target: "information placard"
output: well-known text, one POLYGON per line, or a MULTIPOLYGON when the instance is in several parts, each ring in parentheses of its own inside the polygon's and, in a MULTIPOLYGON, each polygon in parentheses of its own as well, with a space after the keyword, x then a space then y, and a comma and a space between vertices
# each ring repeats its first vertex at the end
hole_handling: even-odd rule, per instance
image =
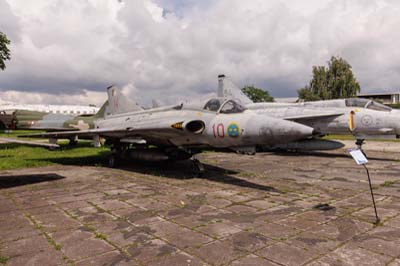
POLYGON ((361 150, 356 148, 357 149, 353 149, 349 150, 350 155, 351 155, 358 165, 362 165, 368 163, 368 159, 366 158, 364 154, 361 150))

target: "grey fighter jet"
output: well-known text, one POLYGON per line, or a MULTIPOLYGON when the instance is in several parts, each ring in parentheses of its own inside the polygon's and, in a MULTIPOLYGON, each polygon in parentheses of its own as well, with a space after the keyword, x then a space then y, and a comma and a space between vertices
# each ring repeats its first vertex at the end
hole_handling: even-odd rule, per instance
MULTIPOLYGON (((374 138, 382 136, 399 138, 400 134, 400 113, 391 109, 391 108, 370 100, 354 98, 313 102, 293 103, 254 103, 236 86, 232 82, 224 80, 225 76, 220 74, 219 78, 218 95, 226 97, 234 97, 244 104, 245 102, 245 107, 259 114, 266 114, 273 117, 297 122, 313 128, 319 135, 334 134, 351 134, 357 139, 357 143, 360 147, 364 140, 370 138, 374 138)), ((331 146, 331 143, 321 143, 321 147, 331 146)), ((307 140, 302 147, 307 148, 307 140)))
MULTIPOLYGON (((205 102, 197 102, 189 104, 129 112, 129 107, 124 104, 116 87, 108 87, 108 99, 109 105, 104 118, 94 121, 95 129, 76 131, 68 131, 37 134, 29 137, 36 136, 50 138, 52 144, 59 138, 85 137, 91 137, 95 139, 105 138, 107 143, 112 146, 113 153, 109 161, 110 166, 114 165, 120 157, 130 158, 138 160, 181 160, 191 158, 203 149, 245 151, 253 151, 257 145, 274 145, 311 137, 313 133, 313 128, 293 122, 258 114, 244 107, 234 100, 220 98, 210 99, 205 102)), ((193 159, 193 168, 197 174, 203 172, 203 167, 197 160, 193 159)))

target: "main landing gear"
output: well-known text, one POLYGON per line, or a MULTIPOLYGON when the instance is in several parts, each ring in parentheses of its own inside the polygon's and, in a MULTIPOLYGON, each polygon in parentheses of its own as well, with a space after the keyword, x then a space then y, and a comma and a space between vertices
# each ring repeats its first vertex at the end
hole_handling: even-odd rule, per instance
POLYGON ((205 171, 204 165, 197 159, 195 158, 191 158, 192 170, 193 177, 197 178, 202 176, 205 171))
POLYGON ((115 168, 118 164, 119 162, 122 158, 123 152, 128 148, 124 145, 120 145, 114 144, 113 148, 111 149, 111 153, 108 158, 108 167, 113 168, 115 168))
POLYGON ((109 156, 108 161, 108 167, 113 168, 115 168, 116 164, 116 160, 115 156, 116 158, 115 154, 113 154, 109 156))
POLYGON ((75 137, 69 139, 69 144, 68 142, 69 146, 76 146, 78 142, 78 139, 75 137))
POLYGON ((128 145, 122 145, 118 143, 114 144, 110 154, 108 158, 108 165, 111 169, 115 167, 124 159, 128 159, 132 161, 153 162, 167 162, 186 161, 190 158, 190 167, 193 177, 201 177, 205 171, 204 165, 194 156, 195 152, 188 151, 184 150, 174 149, 162 149, 143 147, 130 148, 128 145))

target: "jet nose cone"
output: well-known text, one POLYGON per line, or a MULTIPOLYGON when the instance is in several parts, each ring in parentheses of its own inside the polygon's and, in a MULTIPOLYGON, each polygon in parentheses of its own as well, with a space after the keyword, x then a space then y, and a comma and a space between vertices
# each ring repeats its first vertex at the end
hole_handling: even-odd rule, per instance
POLYGON ((298 139, 302 139, 310 137, 314 135, 315 131, 312 127, 310 127, 294 122, 284 121, 291 123, 287 125, 288 131, 287 133, 293 135, 293 138, 298 139))
POLYGON ((268 116, 258 116, 253 120, 251 124, 255 125, 256 129, 257 127, 259 136, 265 144, 282 144, 310 137, 313 135, 314 129, 310 127, 297 123, 280 119, 273 118, 268 116))

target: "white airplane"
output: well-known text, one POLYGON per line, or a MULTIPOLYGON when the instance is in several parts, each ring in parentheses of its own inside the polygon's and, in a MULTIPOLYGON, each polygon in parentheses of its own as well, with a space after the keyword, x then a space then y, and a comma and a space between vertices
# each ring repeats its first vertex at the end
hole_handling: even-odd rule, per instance
POLYGON ((93 115, 98 112, 99 108, 94 106, 70 105, 58 105, 36 104, 21 104, 10 102, 0 101, 0 111, 6 111, 22 110, 42 112, 48 113, 61 114, 76 116, 81 115, 93 115))

